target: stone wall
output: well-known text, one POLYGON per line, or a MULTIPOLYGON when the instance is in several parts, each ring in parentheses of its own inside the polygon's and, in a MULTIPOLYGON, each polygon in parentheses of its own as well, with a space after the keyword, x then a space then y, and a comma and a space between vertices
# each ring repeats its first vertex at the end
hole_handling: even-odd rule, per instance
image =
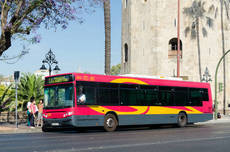
MULTIPOLYGON (((16 117, 15 112, 1 112, 0 115, 0 123, 15 123, 16 119, 16 117)), ((18 112, 18 123, 25 123, 27 120, 27 113, 23 111, 24 112, 18 112)))
MULTIPOLYGON (((170 40, 177 37, 177 5, 177 1, 161 0, 122 0, 122 29, 121 74, 134 74, 154 76, 158 76, 171 77, 176 75, 177 67, 177 60, 176 56, 170 56, 170 51, 171 47, 169 44, 170 40), (128 46, 128 60, 125 62, 124 58, 125 54, 124 49, 126 43, 128 46)), ((190 35, 185 36, 185 29, 190 25, 192 20, 183 13, 183 9, 191 6, 192 1, 183 1, 181 4, 181 10, 180 37, 182 44, 182 57, 180 61, 180 76, 186 77, 190 81, 200 81, 199 72, 197 41, 192 39, 190 35)), ((204 27, 201 23, 200 27, 201 69, 201 74, 204 74, 206 67, 207 67, 213 81, 217 64, 222 55, 222 47, 220 15, 217 15, 215 19, 213 14, 205 14, 214 19, 214 26, 211 28, 205 27, 208 33, 207 37, 202 37, 202 28, 204 27)), ((226 55, 226 60, 226 103, 225 108, 230 115, 230 111, 228 105, 230 102, 230 55, 226 55)), ((230 38, 230 25, 224 25, 225 35, 225 49, 230 50, 229 36, 230 38)), ((224 108, 224 103, 223 105, 224 98, 223 91, 217 93, 218 94, 217 98, 219 111, 222 112, 224 108)), ((218 73, 218 83, 223 83, 223 64, 221 64, 218 73)), ((208 7, 212 5, 219 6, 219 2, 215 1, 205 0, 205 7, 208 11, 208 7)), ((215 81, 210 82, 212 88, 213 100, 214 98, 214 85, 215 81)), ((223 20, 227 20, 225 15, 223 20)), ((205 23, 205 19, 201 21, 205 23)))

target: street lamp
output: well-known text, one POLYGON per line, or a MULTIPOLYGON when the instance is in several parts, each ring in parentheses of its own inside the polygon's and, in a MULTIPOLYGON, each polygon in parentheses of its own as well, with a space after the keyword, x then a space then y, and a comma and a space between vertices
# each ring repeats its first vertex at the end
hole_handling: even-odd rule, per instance
POLYGON ((211 82, 212 81, 211 76, 209 73, 209 71, 207 67, 206 67, 205 71, 203 75, 203 77, 201 81, 204 82, 211 82))
POLYGON ((52 52, 50 48, 50 51, 45 55, 45 59, 42 61, 43 65, 41 66, 40 70, 47 70, 46 66, 45 68, 45 63, 47 63, 49 67, 49 77, 51 75, 52 69, 52 65, 55 64, 56 64, 55 69, 54 67, 53 71, 60 71, 60 69, 57 64, 58 64, 58 62, 55 58, 55 56, 53 52, 52 52))

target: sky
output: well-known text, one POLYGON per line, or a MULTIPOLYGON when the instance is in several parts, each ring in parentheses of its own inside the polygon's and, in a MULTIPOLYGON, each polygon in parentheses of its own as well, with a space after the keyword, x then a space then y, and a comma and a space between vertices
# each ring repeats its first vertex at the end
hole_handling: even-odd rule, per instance
MULTIPOLYGON (((58 62, 58 65, 61 70, 59 73, 75 72, 88 72, 96 74, 104 74, 104 16, 102 7, 96 8, 94 13, 87 14, 84 18, 84 23, 80 24, 75 21, 70 23, 67 29, 63 30, 59 28, 56 32, 53 28, 49 30, 42 28, 37 31, 41 36, 41 42, 37 44, 32 44, 25 46, 29 49, 29 53, 22 57, 19 61, 14 64, 7 64, 6 62, 0 61, 0 75, 8 76, 13 74, 15 70, 16 71, 20 71, 22 73, 33 73, 38 70, 39 70, 42 65, 42 60, 45 59, 45 54, 51 49, 55 55, 58 62)), ((111 36, 111 65, 115 65, 120 63, 121 55, 121 1, 117 0, 111 0, 111 27, 112 31, 111 36)), ((24 43, 19 41, 15 40, 11 48, 6 51, 5 55, 11 56, 19 54, 23 47, 22 47, 24 43)))

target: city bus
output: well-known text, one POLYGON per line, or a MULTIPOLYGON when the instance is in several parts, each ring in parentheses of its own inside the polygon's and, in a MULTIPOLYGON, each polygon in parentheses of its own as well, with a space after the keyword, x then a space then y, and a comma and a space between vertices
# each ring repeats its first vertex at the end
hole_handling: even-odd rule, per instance
POLYGON ((44 94, 43 126, 42 129, 44 132, 53 130, 51 128, 58 128, 71 127, 76 128, 101 126, 107 131, 115 131, 118 126, 146 125, 161 124, 176 124, 180 127, 183 127, 190 123, 203 122, 213 119, 212 97, 209 83, 192 82, 180 80, 160 79, 147 78, 124 76, 116 76, 89 74, 76 73, 69 73, 45 77, 44 94))

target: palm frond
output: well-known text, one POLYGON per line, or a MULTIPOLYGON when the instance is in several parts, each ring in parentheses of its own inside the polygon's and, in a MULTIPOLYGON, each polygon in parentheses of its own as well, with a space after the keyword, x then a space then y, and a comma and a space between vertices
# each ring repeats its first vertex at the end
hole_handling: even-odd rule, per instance
POLYGON ((229 21, 229 1, 224 1, 224 4, 227 18, 229 21))
POLYGON ((196 39, 197 36, 195 28, 192 28, 191 31, 191 39, 196 39))
POLYGON ((37 76, 33 74, 28 73, 24 73, 26 74, 23 74, 20 80, 19 91, 20 105, 23 109, 24 108, 26 107, 26 103, 30 100, 31 97, 33 97, 37 100, 42 99, 44 94, 43 87, 44 81, 43 81, 41 76, 37 76))
POLYGON ((208 11, 209 14, 211 14, 215 13, 215 9, 216 11, 215 6, 213 3, 209 8, 208 11))
POLYGON ((4 99, 8 93, 9 89, 11 89, 12 85, 12 84, 8 86, 3 93, 3 94, 0 99, 0 103, 4 101, 4 99))
POLYGON ((215 13, 214 17, 217 18, 218 14, 218 6, 215 11, 215 13))
POLYGON ((186 26, 184 33, 185 31, 185 37, 187 37, 188 33, 191 31, 189 25, 187 28, 186 26))
POLYGON ((204 37, 207 37, 208 33, 206 29, 203 27, 202 29, 202 33, 204 37))
POLYGON ((210 28, 212 28, 214 24, 214 20, 211 18, 210 17, 206 17, 206 25, 210 28))

